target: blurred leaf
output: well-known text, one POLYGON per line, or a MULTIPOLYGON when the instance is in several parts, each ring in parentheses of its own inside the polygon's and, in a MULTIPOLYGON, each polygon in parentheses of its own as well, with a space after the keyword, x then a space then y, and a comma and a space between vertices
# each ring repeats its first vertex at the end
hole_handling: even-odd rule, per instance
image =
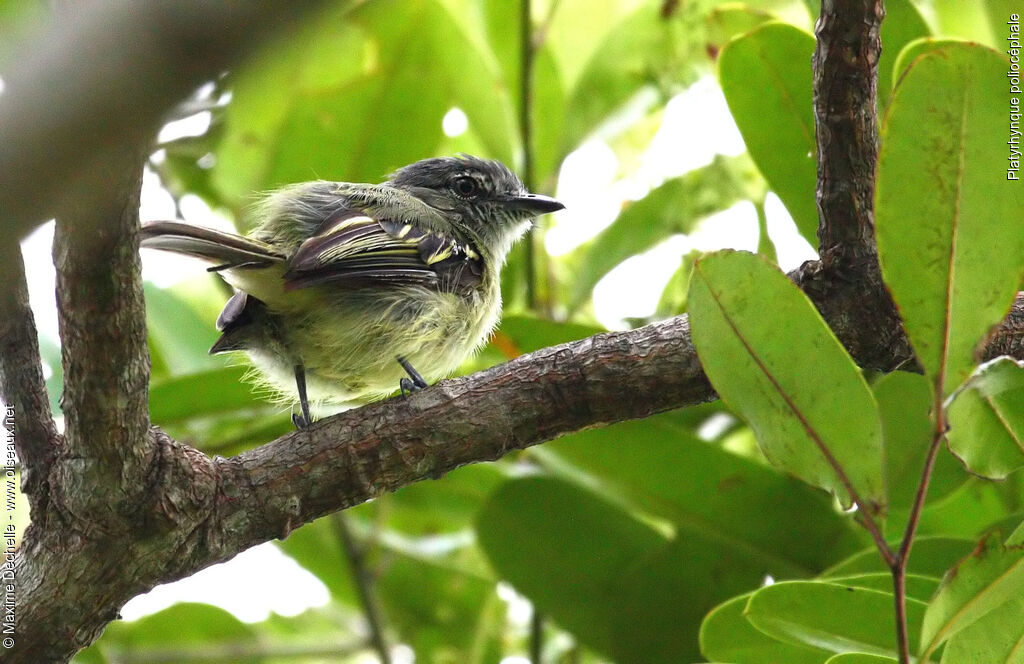
POLYGON ((699 255, 698 251, 691 251, 683 256, 680 265, 670 278, 660 297, 655 311, 654 318, 663 319, 683 313, 687 310, 689 285, 693 267, 699 255))
POLYGON ((643 199, 626 205, 614 223, 577 251, 574 288, 569 303, 570 310, 575 310, 590 296, 593 288, 602 277, 624 260, 652 248, 660 242, 674 235, 691 232, 699 221, 712 214, 727 209, 740 200, 756 200, 764 196, 760 179, 746 155, 738 157, 716 156, 711 164, 670 180, 652 190, 643 199))
POLYGON ((832 491, 846 506, 852 503, 847 487, 856 492, 867 510, 884 507, 882 432, 877 407, 863 376, 806 296, 781 272, 762 258, 744 252, 725 251, 707 255, 696 263, 691 284, 690 303, 692 334, 702 364, 718 394, 749 422, 767 459, 810 484, 832 491))
POLYGON ((59 343, 47 334, 43 333, 38 335, 39 350, 42 363, 50 370, 50 375, 45 379, 51 412, 55 416, 61 414, 60 400, 63 394, 63 377, 62 354, 59 343))
MULTIPOLYGON (((856 652, 891 657, 897 657, 893 593, 817 581, 788 581, 774 584, 756 591, 749 600, 746 610, 747 617, 756 628, 777 639, 800 645, 810 645, 834 653, 856 652)), ((916 642, 922 617, 927 605, 917 600, 908 598, 906 603, 910 641, 916 642)))
POLYGON ((1024 271, 1024 229, 1015 217, 1024 206, 1024 190, 999 176, 1006 173, 1004 94, 1000 86, 1009 65, 1004 57, 979 45, 965 44, 930 53, 915 61, 897 88, 882 130, 875 205, 878 248, 884 278, 899 309, 918 358, 943 395, 951 393, 972 371, 977 344, 1008 311, 1024 271))
POLYGON ((226 114, 224 139, 218 150, 212 181, 228 200, 238 203, 255 191, 313 178, 376 182, 395 169, 434 153, 443 139, 441 119, 451 107, 460 107, 468 116, 469 127, 490 155, 511 163, 516 126, 508 87, 492 54, 479 51, 483 40, 472 40, 444 4, 435 0, 383 0, 376 2, 337 6, 306 26, 301 36, 256 58, 234 78, 233 97, 226 114))
POLYGON ((476 655, 479 662, 492 662, 500 659, 500 647, 504 617, 503 612, 493 610, 500 603, 493 580, 457 572, 448 566, 391 552, 382 558, 381 574, 376 582, 383 611, 389 624, 394 626, 404 642, 412 646, 418 660, 468 662, 474 647, 480 650, 476 655))
MULTIPOLYGON (((906 524, 906 515, 914 501, 924 467, 925 458, 933 436, 933 428, 929 415, 933 400, 930 384, 924 376, 905 372, 893 372, 882 377, 872 386, 882 420, 885 455, 886 484, 890 509, 886 525, 887 531, 902 534, 906 524)), ((929 485, 928 500, 933 504, 947 496, 967 481, 968 477, 954 457, 942 445, 934 464, 929 485)))
POLYGON ((470 527, 489 494, 508 478, 501 464, 474 464, 455 470, 436 480, 415 483, 404 487, 392 494, 356 508, 356 512, 367 515, 370 520, 385 519, 388 528, 416 536, 456 532, 470 527))
MULTIPOLYGON (((223 362, 210 356, 208 351, 220 335, 212 321, 203 320, 189 303, 170 289, 163 289, 145 282, 144 289, 146 303, 147 329, 150 352, 154 360, 154 366, 165 366, 168 375, 190 374, 222 367, 223 362)), ((153 377, 160 378, 162 372, 154 370, 153 377)))
POLYGON ((920 57, 930 52, 952 47, 956 47, 964 43, 958 40, 944 39, 925 37, 911 41, 902 48, 896 57, 891 74, 891 78, 894 87, 898 86, 901 79, 911 65, 920 57))
POLYGON ((477 527, 480 544, 498 572, 532 600, 540 610, 592 648, 624 661, 678 662, 697 658, 696 627, 704 613, 721 600, 756 585, 762 579, 749 558, 724 552, 710 539, 695 538, 689 533, 671 539, 594 494, 559 480, 534 476, 508 482, 495 492, 480 514, 477 527))
POLYGON ((243 380, 248 369, 236 366, 221 368, 154 381, 150 390, 150 417, 155 424, 164 425, 204 416, 221 414, 235 410, 253 407, 259 400, 253 393, 252 386, 243 380))
POLYGON ((912 40, 929 35, 928 26, 915 6, 908 0, 887 0, 885 4, 885 16, 881 27, 882 52, 877 65, 878 79, 877 84, 879 107, 883 112, 890 101, 895 80, 894 75, 894 65, 906 45, 912 40))
POLYGON ((1001 357, 984 365, 978 373, 969 380, 967 388, 959 393, 949 408, 950 430, 948 436, 950 448, 972 472, 992 479, 1003 479, 1010 473, 1024 466, 1024 368, 1011 358, 1001 357))
MULTIPOLYGON (((143 654, 150 649, 164 652, 175 649, 190 650, 205 646, 210 647, 227 642, 253 642, 257 632, 225 610, 207 604, 191 603, 179 603, 152 615, 130 622, 116 621, 107 626, 101 639, 92 647, 108 654, 116 661, 119 653, 143 654)), ((236 657, 237 664, 261 663, 262 657, 236 657)))
MULTIPOLYGON (((975 544, 972 540, 948 537, 926 537, 916 537, 913 549, 913 553, 908 562, 908 572, 912 574, 942 578, 951 567, 973 549, 975 544)), ((871 547, 851 557, 823 573, 822 577, 827 578, 849 576, 854 574, 874 572, 889 572, 875 547, 871 547)))
POLYGON ((1021 619, 1024 614, 1024 599, 1015 598, 990 612, 986 616, 961 630, 951 637, 943 652, 942 664, 958 664, 966 662, 1012 664, 1024 664, 1024 623, 1021 619))
MULTIPOLYGON (((977 539, 981 535, 1023 509, 1020 482, 1008 481, 997 483, 972 477, 959 488, 940 501, 927 504, 922 514, 918 532, 922 534, 930 534, 977 539)), ((1022 476, 1011 476, 1011 480, 1018 479, 1022 476)))
POLYGON ((826 660, 825 664, 883 664, 896 663, 898 660, 892 657, 878 655, 859 653, 841 653, 826 660))
POLYGON ((920 641, 923 654, 931 653, 942 643, 960 630, 965 628, 1007 602, 1019 599, 1024 591, 1024 547, 1005 547, 998 533, 987 536, 970 555, 949 571, 924 617, 920 641))
POLYGON ((542 459, 552 453, 599 482, 594 488, 600 494, 672 522, 680 536, 696 540, 708 539, 707 547, 748 559, 760 577, 791 578, 816 574, 829 564, 857 550, 862 545, 858 532, 854 531, 848 518, 837 512, 826 495, 762 465, 732 454, 680 430, 669 416, 654 417, 574 434, 544 446, 542 459), (682 470, 686 469, 687 481, 679 481, 682 470))
POLYGON ((798 230, 814 247, 817 242, 818 213, 815 201, 815 189, 817 176, 810 60, 814 49, 814 37, 788 24, 770 22, 728 43, 719 55, 719 76, 724 94, 750 155, 770 187, 779 197, 796 223, 798 230))
POLYGON ((708 24, 708 47, 716 52, 721 50, 728 42, 737 37, 753 30, 761 25, 775 19, 770 13, 745 4, 735 3, 725 3, 716 6, 710 11, 707 18, 708 24))
MULTIPOLYGON (((956 0, 931 0, 930 4, 938 25, 938 34, 984 43, 990 46, 1000 46, 1004 37, 1005 28, 1004 24, 1014 7, 1012 3, 1005 0, 987 0, 967 3, 956 0), (992 29, 994 21, 990 20, 990 12, 988 8, 996 9, 1000 4, 1005 10, 997 14, 999 23, 994 35, 992 29)), ((1014 6, 1019 10, 1019 5, 1014 6)))
MULTIPOLYGON (((645 2, 634 12, 620 21, 602 41, 589 40, 597 45, 569 95, 564 113, 566 120, 566 151, 571 150, 599 126, 621 113, 635 118, 643 115, 658 102, 663 102, 682 89, 684 82, 695 80, 693 64, 688 61, 685 35, 680 22, 663 18, 655 2, 645 2)), ((585 11, 593 16, 597 8, 591 7, 585 11)))
POLYGON ((348 559, 344 552, 338 532, 332 525, 329 518, 322 518, 310 523, 306 524, 288 534, 287 539, 276 542, 277 546, 325 584, 334 599, 345 605, 356 606, 357 598, 356 591, 353 585, 351 567, 348 559))
POLYGON ((701 653, 710 660, 740 664, 774 662, 789 664, 820 664, 826 651, 816 648, 779 641, 752 626, 744 614, 750 594, 745 594, 727 601, 714 609, 706 616, 701 626, 700 635, 701 653))

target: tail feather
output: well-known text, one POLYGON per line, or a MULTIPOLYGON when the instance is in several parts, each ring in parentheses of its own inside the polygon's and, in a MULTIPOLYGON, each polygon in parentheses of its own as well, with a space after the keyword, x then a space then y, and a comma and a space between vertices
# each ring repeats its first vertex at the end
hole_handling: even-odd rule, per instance
POLYGON ((160 221, 145 223, 141 229, 141 246, 184 254, 213 262, 218 270, 231 267, 267 267, 283 261, 285 257, 266 243, 234 234, 184 223, 169 221, 160 221))

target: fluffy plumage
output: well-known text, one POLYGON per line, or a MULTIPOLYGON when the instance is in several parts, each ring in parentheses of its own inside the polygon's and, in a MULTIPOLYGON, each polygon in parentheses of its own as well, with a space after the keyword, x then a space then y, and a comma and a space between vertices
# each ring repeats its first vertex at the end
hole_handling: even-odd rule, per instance
POLYGON ((467 156, 423 160, 395 172, 388 181, 377 185, 319 181, 289 186, 265 196, 253 211, 257 223, 248 238, 176 222, 157 222, 143 225, 141 245, 200 257, 236 289, 217 322, 222 335, 210 352, 245 350, 275 389, 292 394, 295 376, 304 377, 312 400, 349 404, 393 394, 408 371, 397 361, 402 358, 429 382, 448 374, 485 341, 500 316, 499 271, 512 244, 523 235, 536 215, 562 208, 556 200, 528 193, 518 178, 501 163, 467 156))

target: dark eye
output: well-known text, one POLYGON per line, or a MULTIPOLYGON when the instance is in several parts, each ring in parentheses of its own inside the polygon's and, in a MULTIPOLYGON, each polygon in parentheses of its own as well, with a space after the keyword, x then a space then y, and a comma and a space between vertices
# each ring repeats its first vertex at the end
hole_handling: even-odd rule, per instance
POLYGON ((479 187, 477 183, 473 178, 466 176, 454 178, 451 184, 451 188, 455 194, 461 197, 466 198, 472 197, 478 193, 479 187))

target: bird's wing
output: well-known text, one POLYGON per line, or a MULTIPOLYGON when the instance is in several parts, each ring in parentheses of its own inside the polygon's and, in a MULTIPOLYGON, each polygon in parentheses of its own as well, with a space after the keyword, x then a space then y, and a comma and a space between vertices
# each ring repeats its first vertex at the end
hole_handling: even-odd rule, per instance
POLYGON ((199 226, 174 221, 159 221, 143 224, 140 231, 142 247, 166 250, 197 257, 215 263, 210 271, 218 271, 229 268, 258 268, 267 267, 283 261, 284 257, 269 245, 254 239, 199 226))
POLYGON ((483 272, 482 258, 470 245, 436 232, 430 232, 410 225, 349 210, 326 220, 314 235, 303 242, 291 259, 284 277, 286 289, 290 290, 325 284, 336 284, 351 287, 416 284, 452 292, 466 290, 480 283, 483 272))

